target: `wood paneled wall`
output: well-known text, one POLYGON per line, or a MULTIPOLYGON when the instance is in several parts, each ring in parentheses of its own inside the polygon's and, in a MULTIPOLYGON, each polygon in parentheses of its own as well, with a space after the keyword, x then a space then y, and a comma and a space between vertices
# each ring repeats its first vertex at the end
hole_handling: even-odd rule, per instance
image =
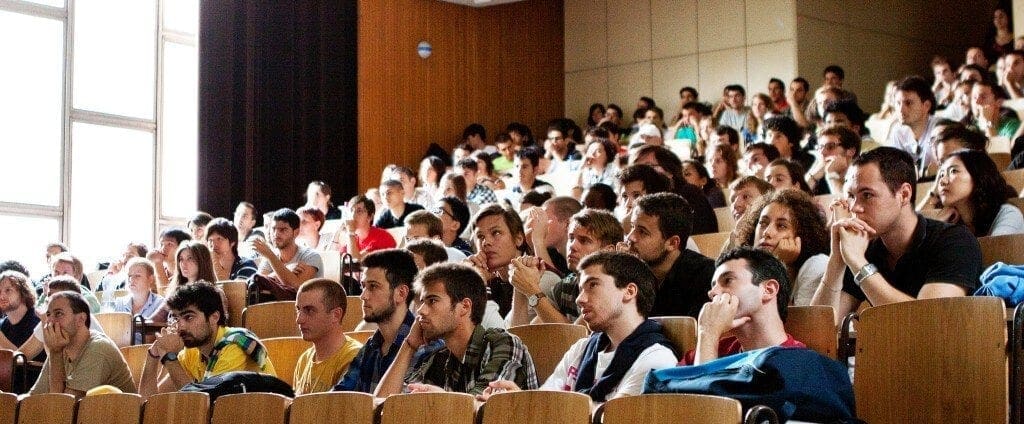
POLYGON ((474 8, 433 0, 365 0, 358 3, 358 191, 378 185, 381 170, 388 163, 404 164, 415 169, 430 143, 435 142, 449 150, 460 141, 462 131, 469 123, 478 122, 486 127, 489 141, 510 122, 518 121, 529 125, 537 137, 545 129, 548 121, 563 114, 564 90, 563 8, 561 0, 531 0, 493 7, 474 8), (417 55, 416 46, 421 41, 428 41, 433 47, 432 56, 424 60, 417 55))

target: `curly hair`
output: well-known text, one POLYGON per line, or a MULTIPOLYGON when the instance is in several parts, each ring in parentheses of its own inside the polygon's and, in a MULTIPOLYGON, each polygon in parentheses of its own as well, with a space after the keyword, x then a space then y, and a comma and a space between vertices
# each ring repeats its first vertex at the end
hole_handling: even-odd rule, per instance
POLYGON ((956 157, 963 163, 965 169, 970 175, 973 182, 973 188, 967 201, 974 212, 973 222, 976 236, 987 236, 999 210, 1009 197, 1016 197, 1015 191, 1009 186, 993 161, 985 151, 962 149, 951 154, 947 161, 951 158, 956 157))
POLYGON ((756 230, 762 212, 769 204, 779 204, 788 208, 792 216, 796 234, 801 240, 801 251, 792 267, 798 270, 809 257, 823 253, 828 255, 830 246, 829 232, 826 226, 825 218, 811 196, 804 192, 793 189, 785 189, 761 197, 744 215, 735 228, 736 239, 744 246, 754 246, 756 230))

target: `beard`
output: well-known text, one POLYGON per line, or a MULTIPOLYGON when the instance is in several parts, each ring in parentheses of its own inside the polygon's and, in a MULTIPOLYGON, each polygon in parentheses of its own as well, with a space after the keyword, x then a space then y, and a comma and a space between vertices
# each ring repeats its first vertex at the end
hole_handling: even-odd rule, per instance
POLYGON ((206 335, 201 339, 197 338, 191 334, 186 332, 179 332, 179 335, 182 339, 182 341, 186 348, 195 348, 203 345, 209 342, 213 335, 213 331, 208 331, 206 335))
POLYGON ((663 249, 659 255, 651 260, 647 261, 648 266, 651 268, 655 268, 663 264, 667 259, 669 255, 669 250, 663 249))
POLYGON ((381 310, 368 314, 364 314, 364 321, 371 323, 378 323, 386 321, 390 319, 396 310, 396 303, 393 299, 389 299, 388 305, 385 309, 381 310))

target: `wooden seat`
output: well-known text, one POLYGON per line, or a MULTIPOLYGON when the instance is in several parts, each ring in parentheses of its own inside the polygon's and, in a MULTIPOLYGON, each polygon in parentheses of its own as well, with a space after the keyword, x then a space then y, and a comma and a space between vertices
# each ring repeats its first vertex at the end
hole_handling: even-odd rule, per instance
POLYGON ((359 296, 347 296, 346 311, 342 321, 342 329, 347 332, 354 331, 359 324, 363 319, 363 313, 362 308, 363 302, 359 296))
POLYGON ((379 424, 436 424, 440 423, 453 424, 475 424, 475 410, 474 397, 468 394, 448 392, 440 393, 419 393, 395 395, 390 396, 379 405, 380 417, 379 424))
POLYGON ((111 393, 81 398, 78 404, 76 424, 138 424, 140 420, 143 401, 139 394, 129 393, 111 393))
POLYGON ((838 334, 835 323, 834 312, 831 306, 789 306, 785 326, 786 331, 797 340, 804 343, 807 347, 821 354, 835 359, 837 358, 838 334))
POLYGON ((588 334, 587 328, 581 325, 573 324, 546 323, 544 324, 531 324, 511 327, 508 331, 521 339, 529 352, 533 360, 538 380, 544 381, 551 375, 570 346, 588 334))
POLYGON ((716 259, 720 254, 723 247, 731 234, 731 232, 720 232, 716 233, 712 233, 696 235, 691 236, 697 246, 699 253, 709 258, 716 259))
POLYGON ((304 424, 323 423, 325 417, 330 417, 329 422, 340 424, 372 424, 374 419, 374 408, 372 395, 359 392, 328 392, 309 394, 298 396, 293 400, 289 412, 289 424, 304 424))
POLYGON ((228 316, 227 321, 229 326, 236 327, 242 326, 242 317, 246 304, 247 284, 243 281, 222 281, 217 283, 224 293, 227 301, 225 308, 228 316))
POLYGON ((9 393, 0 393, 0 424, 15 424, 17 406, 18 402, 17 394, 9 393))
POLYGON ((932 189, 935 183, 934 181, 930 181, 926 182, 920 182, 916 184, 916 197, 914 201, 915 205, 919 203, 926 197, 928 192, 932 189))
POLYGON ((584 394, 575 392, 534 390, 499 393, 492 396, 479 410, 479 424, 493 424, 506 423, 512 421, 525 424, 590 424, 590 397, 584 394))
POLYGON ((857 333, 856 375, 854 381, 857 415, 862 421, 874 423, 959 422, 995 423, 1007 421, 1007 374, 1006 329, 1003 300, 993 297, 958 297, 909 301, 869 308, 860 315, 857 333))
POLYGON ((13 392, 14 384, 15 352, 11 350, 4 349, 0 349, 0 392, 13 392))
POLYGON ((291 398, 275 393, 247 393, 224 395, 217 398, 214 404, 210 424, 234 424, 238 423, 257 424, 284 424, 287 417, 287 409, 291 402, 291 398))
POLYGON ((105 334, 119 347, 129 346, 133 343, 132 331, 133 327, 132 324, 133 315, 129 313, 123 312, 101 312, 93 315, 103 329, 105 334))
POLYGON ((376 332, 373 330, 365 330, 363 331, 349 331, 344 333, 349 337, 365 345, 369 338, 376 332))
POLYGON ((1006 181, 1006 183, 1013 187, 1018 194, 1024 191, 1024 169, 1018 169, 1012 170, 1002 171, 1002 175, 1006 181))
POLYGON ((120 347, 121 352, 128 365, 132 378, 138 388, 141 377, 141 374, 145 364, 148 355, 147 351, 153 345, 149 344, 145 344, 143 345, 137 345, 120 347))
POLYGON ((727 207, 719 207, 714 209, 715 214, 717 221, 719 232, 731 232, 735 226, 735 222, 733 218, 731 208, 727 207))
POLYGON ((655 423, 684 422, 690 424, 739 424, 742 420, 742 406, 738 400, 717 396, 690 394, 647 394, 640 396, 621 397, 607 401, 595 412, 594 423, 607 424, 632 423, 655 423))
POLYGON ((1003 171, 1007 169, 1009 165, 1012 160, 1012 158, 1009 152, 989 152, 988 155, 993 161, 995 163, 997 170, 1003 171))
POLYGON ((267 349, 268 356, 273 364, 279 378, 290 385, 294 385, 294 372, 298 358, 304 352, 312 346, 312 343, 304 340, 300 337, 275 337, 262 339, 263 344, 267 349))
POLYGON ((206 423, 209 419, 210 399, 206 393, 196 392, 171 392, 153 395, 146 400, 143 410, 143 417, 142 424, 166 424, 189 423, 206 423))
POLYGON ((261 339, 275 337, 289 337, 301 335, 295 320, 296 313, 294 301, 279 301, 257 304, 246 307, 242 315, 243 326, 249 329, 261 339))
POLYGON ((1002 262, 1013 265, 1020 265, 1024 264, 1024 238, 1024 234, 1011 234, 1007 235, 980 237, 978 239, 982 255, 982 267, 986 268, 997 262, 1002 262))
POLYGON ((688 316, 663 316, 650 318, 662 324, 664 332, 667 338, 671 340, 673 344, 676 348, 681 358, 685 353, 696 348, 697 338, 697 324, 695 319, 688 316))
POLYGON ((17 423, 22 424, 72 424, 73 420, 75 404, 75 397, 69 394, 59 393, 46 393, 25 397, 18 403, 17 423))

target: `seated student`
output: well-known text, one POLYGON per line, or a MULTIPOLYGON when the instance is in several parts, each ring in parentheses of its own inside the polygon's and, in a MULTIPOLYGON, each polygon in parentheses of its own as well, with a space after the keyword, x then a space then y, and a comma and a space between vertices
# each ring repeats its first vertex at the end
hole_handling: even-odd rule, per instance
MULTIPOLYGON (((176 269, 168 284, 162 292, 166 294, 174 292, 178 287, 200 281, 215 282, 216 277, 209 248, 200 242, 196 241, 186 241, 180 245, 175 256, 176 269)), ((160 323, 166 322, 167 316, 170 311, 166 304, 166 298, 153 313, 145 317, 149 320, 160 323)))
POLYGON ((496 203, 498 200, 492 189, 483 184, 481 180, 487 177, 486 175, 479 175, 479 169, 476 158, 465 158, 458 162, 455 167, 455 172, 459 173, 464 178, 467 189, 466 199, 470 202, 480 206, 490 203, 496 203))
MULTIPOLYGON (((423 181, 423 187, 416 187, 419 178, 413 170, 405 166, 395 166, 392 170, 391 178, 398 180, 402 183, 403 189, 405 195, 404 199, 406 203, 415 204, 425 207, 429 206, 433 201, 433 188, 436 188, 437 181, 443 173, 444 169, 443 161, 439 167, 439 169, 431 182, 423 181)), ((425 158, 421 165, 421 172, 425 178, 430 176, 429 173, 433 162, 425 158), (426 170, 422 167, 423 162, 427 164, 426 170)))
POLYGON ((701 189, 711 206, 715 208, 726 206, 725 196, 722 189, 714 179, 712 179, 706 168, 699 162, 695 160, 686 160, 682 162, 683 172, 683 176, 686 182, 701 189))
POLYGON ((534 390, 538 385, 532 358, 520 338, 501 329, 486 329, 480 325, 484 312, 487 294, 484 282, 473 268, 459 264, 435 264, 420 273, 415 283, 421 301, 416 322, 412 326, 395 359, 384 375, 374 395, 380 397, 403 392, 407 388, 409 392, 434 392, 449 391, 481 395, 490 382, 501 379, 511 380, 521 387, 534 390), (444 340, 444 348, 423 355, 413 364, 413 353, 428 342, 437 339, 444 340))
POLYGON ((347 204, 350 209, 350 213, 344 223, 341 230, 336 233, 335 242, 339 248, 341 254, 349 253, 357 261, 368 253, 378 250, 397 247, 396 240, 385 230, 372 226, 372 221, 375 211, 375 207, 373 201, 362 195, 356 195, 347 204))
POLYGON ((832 205, 831 244, 829 264, 811 304, 833 306, 837 323, 848 313, 854 311, 864 299, 875 306, 917 299, 964 296, 978 288, 981 271, 981 253, 977 238, 964 227, 926 219, 914 211, 912 202, 916 188, 915 160, 908 153, 892 147, 880 147, 856 158, 852 164, 845 187, 849 200, 837 200, 832 205))
MULTIPOLYGON (((239 239, 237 229, 231 222, 224 218, 216 218, 207 225, 206 234, 206 242, 212 254, 213 266, 217 281, 230 280, 246 280, 258 271, 255 261, 239 255, 239 239)), ((317 209, 312 209, 319 213, 317 209)))
POLYGON ((193 240, 201 240, 205 239, 205 229, 207 225, 213 218, 210 214, 202 211, 198 211, 187 221, 186 226, 191 235, 193 240))
MULTIPOLYGON (((67 291, 76 293, 87 299, 83 293, 83 289, 73 277, 64 275, 60 275, 53 277, 46 283, 41 301, 37 301, 37 305, 33 312, 39 314, 40 319, 44 313, 38 311, 43 311, 47 310, 50 296, 62 292, 67 291)), ((44 322, 38 322, 32 330, 32 337, 27 340, 19 346, 17 350, 23 353, 28 358, 32 358, 39 357, 45 348, 44 343, 44 322)), ((104 334, 102 328, 99 324, 98 320, 92 319, 89 322, 91 330, 104 334)), ((94 306, 86 300, 90 307, 89 311, 94 314, 100 311, 98 304, 94 306)))
POLYGON ((571 196, 557 196, 545 201, 540 208, 534 207, 521 210, 527 242, 536 256, 552 267, 555 272, 563 275, 570 272, 566 262, 566 252, 567 230, 570 218, 582 209, 580 202, 571 196))
POLYGON ((1024 233, 1024 217, 1017 207, 1007 202, 1007 198, 1016 197, 1016 191, 1009 186, 991 158, 983 151, 965 149, 954 152, 943 161, 937 176, 936 185, 942 207, 935 218, 944 222, 964 224, 976 237, 1024 233))
POLYGON ((163 303, 164 298, 155 293, 156 287, 155 268, 151 262, 144 258, 132 258, 125 266, 128 272, 128 294, 114 299, 114 312, 124 312, 145 317, 152 315, 163 303))
POLYGON ((730 187, 730 204, 731 212, 734 222, 739 222, 742 218, 747 210, 763 195, 775 189, 762 179, 752 176, 746 176, 736 180, 730 187))
POLYGON ((614 185, 617 181, 618 168, 617 163, 618 146, 606 138, 607 131, 597 128, 596 132, 603 133, 605 137, 592 137, 586 146, 584 159, 577 178, 576 185, 580 193, 596 184, 614 185))
MULTIPOLYGON (((420 210, 412 213, 407 216, 404 221, 404 225, 406 229, 406 234, 405 239, 407 243, 421 239, 427 239, 436 240, 440 243, 444 234, 443 221, 436 215, 424 210, 420 210)), ((452 247, 444 247, 447 261, 454 262, 463 260, 468 256, 456 248, 452 247)))
POLYGON ((824 128, 817 137, 817 147, 821 154, 821 158, 817 159, 812 169, 808 171, 804 178, 811 191, 811 195, 836 194, 841 193, 847 170, 851 161, 861 152, 862 141, 856 133, 848 127, 834 125, 824 128))
MULTIPOLYGON (((64 276, 70 278, 75 284, 79 286, 79 290, 86 300, 93 312, 99 312, 101 307, 100 302, 93 292, 86 286, 82 285, 81 279, 77 275, 76 269, 81 262, 69 252, 62 252, 55 255, 51 258, 51 276, 49 280, 59 276, 64 276)), ((42 306, 47 299, 44 295, 37 300, 37 306, 42 306)))
POLYGON ((166 299, 171 312, 168 321, 170 325, 161 330, 149 350, 139 384, 139 392, 144 398, 159 393, 175 391, 187 384, 232 371, 249 371, 276 374, 265 347, 253 333, 244 328, 226 327, 226 314, 221 291, 211 283, 201 281, 191 284, 180 286, 166 299))
POLYGON ((409 203, 405 201, 404 188, 400 180, 390 179, 383 182, 380 187, 380 191, 384 198, 386 208, 374 222, 375 227, 383 229, 388 229, 402 226, 406 217, 411 213, 423 209, 423 206, 413 203, 409 203))
POLYGON ((803 192, 791 189, 776 191, 762 200, 736 226, 735 235, 741 245, 764 249, 775 255, 786 266, 789 278, 792 283, 790 301, 797 306, 809 305, 818 286, 827 264, 829 243, 825 221, 817 205, 810 196, 803 192))
POLYGON ((631 164, 645 164, 653 167, 660 173, 670 178, 673 184, 672 191, 685 199, 693 215, 692 230, 693 235, 719 232, 715 213, 707 198, 699 188, 687 183, 683 175, 683 168, 680 159, 668 149, 660 146, 647 145, 635 151, 631 158, 631 164))
POLYGON ((512 185, 511 191, 515 193, 525 193, 534 190, 539 190, 553 192, 554 188, 547 182, 537 179, 540 164, 543 153, 536 145, 522 148, 515 156, 513 169, 516 183, 512 185))
POLYGON ((160 292, 165 293, 171 276, 175 273, 177 267, 175 255, 181 243, 192 239, 190 234, 178 228, 165 229, 160 235, 159 240, 159 249, 155 249, 147 255, 147 259, 151 260, 157 269, 157 284, 160 292))
POLYGON ((747 146, 743 154, 743 162, 745 165, 743 169, 746 175, 753 176, 764 180, 769 164, 780 157, 778 149, 773 145, 766 143, 755 143, 747 146))
POLYGON ((794 189, 802 191, 806 193, 810 193, 810 189, 803 177, 805 171, 800 164, 786 159, 777 159, 770 163, 765 179, 768 183, 772 185, 776 191, 787 189, 794 189))
POLYGON ((102 301, 106 302, 112 299, 114 291, 124 289, 127 283, 127 270, 124 265, 131 259, 138 257, 145 258, 149 251, 145 244, 138 242, 129 242, 125 250, 121 255, 119 259, 110 262, 105 274, 96 284, 96 292, 103 292, 103 297, 102 301))
POLYGON ((332 243, 333 237, 333 233, 325 234, 321 232, 326 221, 322 212, 317 208, 310 206, 303 206, 294 211, 300 217, 300 223, 297 236, 295 241, 297 245, 319 251, 323 251, 329 248, 332 243))
POLYGON ((294 387, 296 396, 304 394, 329 391, 346 372, 350 364, 357 355, 363 344, 347 336, 341 324, 346 312, 346 293, 344 288, 336 282, 326 279, 313 279, 307 281, 300 286, 295 302, 296 312, 295 322, 299 328, 303 340, 312 342, 313 346, 308 349, 299 356, 294 371, 294 387))
POLYGON ((706 163, 711 177, 720 189, 724 192, 729 189, 729 186, 740 176, 738 165, 739 159, 736 150, 727 144, 718 143, 710 146, 706 149, 706 163))
MULTIPOLYGON (((0 273, 0 312, 3 316, 0 320, 0 348, 14 351, 18 350, 23 344, 29 340, 36 325, 40 323, 40 319, 35 313, 36 295, 30 284, 29 279, 25 274, 14 270, 8 270, 0 273)), ((40 361, 44 359, 44 355, 29 359, 40 361)))
POLYGON ((784 326, 789 304, 790 284, 785 266, 770 253, 764 250, 742 247, 722 254, 716 262, 716 268, 708 296, 711 300, 702 307, 698 320, 697 348, 686 353, 679 365, 699 365, 735 353, 774 346, 795 347, 806 347, 786 332, 784 326))
POLYGON ((444 246, 443 246, 436 240, 420 238, 408 242, 403 248, 412 253, 417 269, 422 270, 436 263, 448 262, 448 256, 444 246))
POLYGON ((592 209, 601 209, 611 212, 615 210, 617 206, 617 195, 614 189, 610 186, 599 182, 583 192, 581 202, 585 208, 592 209))
MULTIPOLYGON (((941 165, 953 152, 963 149, 977 150, 984 153, 988 139, 978 132, 969 129, 961 124, 947 121, 940 121, 936 124, 937 128, 932 133, 936 135, 932 142, 933 155, 941 165)), ((939 198, 937 179, 926 193, 918 193, 917 211, 924 212, 930 209, 941 209, 941 204, 939 198)))
POLYGON ((470 218, 469 208, 464 202, 455 197, 450 197, 446 196, 438 200, 431 212, 440 218, 442 223, 442 232, 441 239, 446 247, 451 247, 457 249, 467 256, 472 254, 472 247, 460 236, 468 226, 470 218))
POLYGON ((69 393, 80 399, 90 390, 105 385, 112 386, 121 392, 133 393, 137 391, 128 366, 116 345, 102 332, 90 329, 91 318, 88 304, 80 294, 72 292, 60 292, 51 296, 48 303, 46 324, 44 328, 44 342, 47 358, 43 366, 38 379, 30 391, 32 395, 46 393, 69 393))
POLYGON ((515 155, 519 149, 514 140, 507 132, 502 132, 497 135, 495 142, 498 154, 491 161, 494 171, 500 175, 506 174, 513 168, 515 155))
MULTIPOLYGON (((641 394, 649 370, 675 366, 677 359, 672 344, 664 335, 660 324, 647 318, 654 301, 654 289, 657 279, 648 267, 638 258, 628 253, 609 251, 595 253, 585 257, 580 265, 579 294, 576 301, 583 313, 582 317, 592 332, 591 336, 578 341, 571 346, 541 389, 550 390, 577 391, 589 395, 594 402, 604 402, 615 398, 641 394)), ((499 380, 490 383, 478 399, 485 402, 495 392, 521 390, 513 381, 499 380)))
MULTIPOLYGON (((800 148, 800 144, 803 137, 803 132, 793 119, 783 116, 776 116, 766 120, 764 124, 767 128, 765 140, 775 147, 780 154, 780 158, 790 160, 800 164, 803 169, 808 169, 813 165, 814 157, 800 148)), ((797 177, 802 179, 802 173, 797 177)))

